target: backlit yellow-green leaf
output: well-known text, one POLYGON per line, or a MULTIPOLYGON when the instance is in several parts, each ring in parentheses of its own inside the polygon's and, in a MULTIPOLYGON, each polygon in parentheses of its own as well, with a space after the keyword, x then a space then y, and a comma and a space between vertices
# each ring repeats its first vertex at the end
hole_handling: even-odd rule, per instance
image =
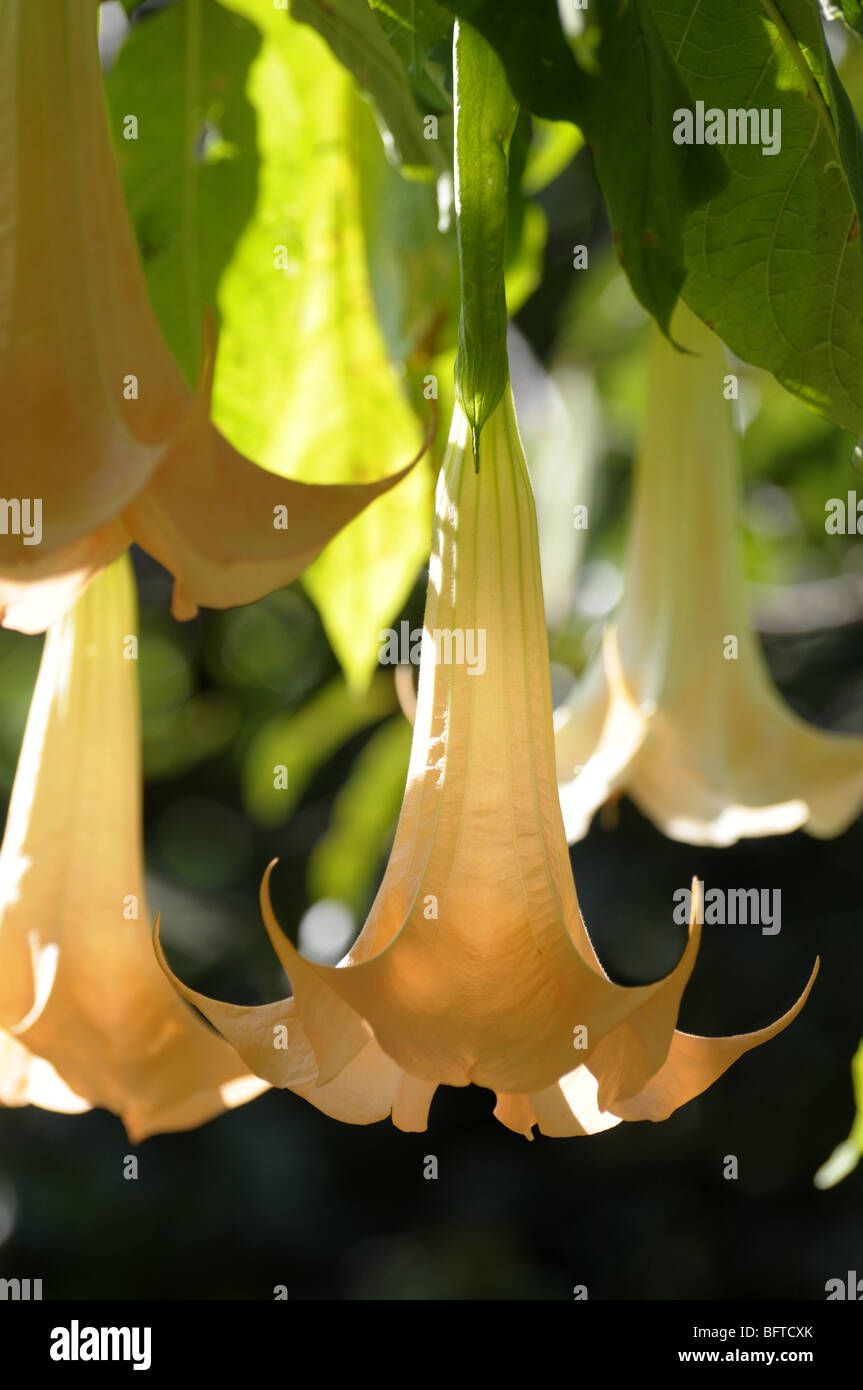
MULTIPOLYGON (((386 159, 369 110, 350 77, 312 30, 249 0, 231 0, 231 7, 260 24, 264 42, 250 71, 249 96, 257 115, 260 168, 257 206, 220 285, 219 306, 222 323, 214 395, 214 417, 233 442, 273 471, 309 482, 362 481, 394 472, 417 452, 423 429, 409 405, 398 368, 387 357, 372 298, 362 220, 360 163, 367 158, 386 159)), ((404 483, 345 530, 304 575, 304 582, 319 609, 330 640, 351 684, 367 685, 376 664, 380 632, 398 612, 428 551, 431 508, 430 471, 422 464, 404 483)))

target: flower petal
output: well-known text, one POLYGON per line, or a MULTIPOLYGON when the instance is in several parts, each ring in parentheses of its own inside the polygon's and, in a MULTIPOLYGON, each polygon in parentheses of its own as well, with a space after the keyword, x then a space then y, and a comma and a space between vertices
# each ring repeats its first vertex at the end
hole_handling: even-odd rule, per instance
POLYGON ((624 1120, 661 1120, 708 1088, 744 1053, 776 1036, 792 1022, 804 1005, 817 975, 820 963, 817 959, 810 978, 796 1003, 771 1025, 750 1033, 711 1038, 675 1031, 669 1055, 664 1065, 639 1094, 627 1100, 615 1102, 611 1109, 624 1120))
MULTIPOLYGON (((159 964, 172 984, 188 1002, 198 1008, 236 1051, 251 1070, 274 1086, 292 1090, 326 1114, 345 1123, 369 1124, 391 1116, 397 1128, 415 1131, 424 1129, 435 1085, 408 1076, 377 1046, 363 1022, 354 1016, 358 1046, 346 1048, 333 1069, 335 1073, 328 1081, 320 1075, 314 1052, 293 998, 258 1007, 243 1007, 215 1001, 186 986, 169 967, 159 939, 158 917, 154 928, 154 943, 159 964)), ((336 1009, 345 1011, 341 1001, 335 1000, 336 1009)))
POLYGON ((542 1133, 550 1137, 569 1137, 598 1133, 624 1121, 647 1120, 660 1121, 708 1088, 744 1053, 774 1037, 792 1022, 806 1001, 818 971, 818 961, 801 996, 792 1007, 774 1023, 753 1033, 708 1039, 675 1030, 666 1061, 636 1096, 604 1103, 599 1059, 595 1058, 562 1077, 556 1084, 532 1095, 499 1096, 495 1115, 507 1126, 532 1138, 531 1126, 538 1125, 542 1133))
POLYGON ((0 858, 0 1025, 31 1053, 45 1059, 76 1095, 121 1115, 132 1138, 195 1125, 263 1090, 264 1082, 244 1071, 238 1056, 182 1003, 157 968, 141 916, 146 913, 141 861, 136 670, 126 645, 135 628, 134 584, 126 556, 92 582, 74 609, 48 633, 17 770, 0 858))
POLYGON ((529 1095, 499 1097, 494 1115, 505 1124, 532 1139, 532 1126, 537 1126, 546 1137, 577 1137, 601 1132, 622 1123, 619 1116, 600 1109, 598 1102, 598 1084, 595 1076, 583 1064, 561 1078, 558 1082, 540 1092, 529 1095))
POLYGON ((33 1054, 4 1030, 0 1029, 0 1105, 14 1107, 32 1104, 54 1112, 70 1114, 85 1112, 92 1108, 89 1101, 75 1094, 46 1060, 33 1054))
POLYGON ((175 576, 172 611, 179 620, 194 617, 199 605, 222 608, 249 603, 297 578, 335 534, 363 509, 402 481, 426 452, 437 425, 433 411, 425 440, 414 458, 399 472, 367 483, 308 484, 280 476, 248 461, 208 421, 215 346, 211 324, 197 405, 166 458, 145 489, 124 512, 123 519, 133 538, 175 576))
POLYGON ((119 522, 112 522, 72 543, 47 552, 22 550, 20 562, 0 576, 0 625, 29 634, 41 633, 63 616, 73 605, 93 577, 120 555, 129 545, 131 538, 119 522))
POLYGON ((624 785, 630 769, 648 734, 650 719, 639 707, 628 688, 622 665, 616 628, 609 624, 603 632, 602 666, 594 666, 576 692, 572 706, 556 715, 556 754, 560 781, 559 788, 566 839, 571 843, 586 836, 594 813, 624 785))
POLYGON ((179 620, 193 617, 199 606, 222 608, 249 603, 297 578, 332 538, 350 520, 405 477, 422 453, 395 474, 364 484, 305 484, 278 476, 252 464, 233 448, 211 425, 207 431, 182 437, 142 494, 125 511, 122 517, 133 538, 175 576, 172 611, 179 620))
POLYGON ((597 1080, 587 1066, 581 1066, 560 1079, 557 1085, 531 1098, 541 1132, 550 1137, 567 1137, 599 1133, 620 1123, 620 1117, 603 1110, 599 1101, 597 1080))

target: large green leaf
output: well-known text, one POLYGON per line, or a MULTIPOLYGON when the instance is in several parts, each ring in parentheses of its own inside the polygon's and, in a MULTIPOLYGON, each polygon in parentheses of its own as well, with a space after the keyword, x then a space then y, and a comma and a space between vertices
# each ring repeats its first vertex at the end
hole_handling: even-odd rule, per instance
POLYGON ((848 26, 859 34, 863 34, 863 0, 834 0, 834 8, 837 9, 848 26))
MULTIPOLYGON (((459 309, 458 269, 455 230, 452 224, 444 234, 439 230, 437 201, 434 186, 402 177, 390 163, 377 157, 377 135, 366 125, 356 133, 372 142, 362 158, 361 196, 365 239, 377 314, 391 356, 399 360, 424 358, 454 341, 459 309)), ((423 361, 417 360, 417 369, 423 368, 423 361)))
POLYGON ((377 14, 383 30, 402 57, 412 77, 417 79, 430 52, 450 37, 453 17, 435 0, 369 0, 370 6, 377 14))
POLYGON ((620 258, 639 299, 666 330, 685 276, 683 236, 687 215, 720 189, 727 175, 719 152, 711 147, 676 145, 671 138, 674 111, 690 99, 666 48, 646 0, 594 0, 588 12, 593 44, 589 69, 581 66, 561 27, 557 0, 534 0, 529 6, 521 0, 440 0, 449 11, 471 22, 500 54, 515 97, 533 113, 553 120, 566 119, 578 125, 593 148, 598 176, 608 205, 620 258))
POLYGON ((452 106, 452 15, 434 0, 368 0, 385 35, 401 58, 419 101, 424 101, 430 113, 452 106))
MULTIPOLYGON (((219 301, 222 323, 213 400, 216 421, 237 447, 274 471, 310 482, 363 481, 396 471, 416 452, 422 433, 385 349, 371 290, 362 212, 362 184, 386 158, 370 111, 351 78, 318 35, 283 12, 261 7, 256 0, 230 0, 231 8, 258 18, 265 38, 251 73, 248 94, 257 114, 260 176, 256 210, 220 283, 219 301)), ((379 635, 405 600, 429 546, 431 489, 428 469, 421 464, 409 478, 344 529, 305 573, 304 582, 320 611, 330 640, 350 682, 367 683, 377 663, 379 635)))
POLYGON ((248 73, 261 45, 257 28, 212 0, 185 0, 137 20, 106 79, 116 151, 130 213, 140 246, 152 301, 170 346, 188 381, 193 384, 198 372, 205 310, 215 304, 220 277, 254 208, 257 173, 256 121, 245 91, 248 73), (124 138, 135 129, 126 117, 137 119, 137 138, 124 138))
POLYGON ((732 173, 727 187, 690 218, 686 233, 687 279, 683 297, 741 357, 773 372, 782 384, 843 427, 859 433, 863 419, 863 261, 860 244, 860 133, 849 102, 833 73, 815 0, 699 0, 651 0, 659 27, 693 99, 721 109, 755 108, 781 112, 781 149, 766 156, 759 145, 726 145, 724 152, 732 173))
POLYGON ((433 176, 441 154, 434 141, 425 139, 422 114, 414 97, 404 64, 365 0, 291 0, 291 13, 296 20, 311 26, 325 39, 338 59, 353 73, 373 104, 382 126, 394 163, 419 176, 433 176))

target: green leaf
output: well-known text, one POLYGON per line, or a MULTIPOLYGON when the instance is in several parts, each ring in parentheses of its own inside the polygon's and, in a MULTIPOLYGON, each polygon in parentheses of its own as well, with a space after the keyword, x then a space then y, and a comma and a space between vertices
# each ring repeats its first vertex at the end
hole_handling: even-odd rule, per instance
MULTIPOLYGON (((257 116, 261 169, 256 211, 220 284, 221 331, 213 397, 214 418, 235 446, 273 471, 309 482, 363 481, 394 472, 415 454, 423 434, 386 352, 371 289, 362 214, 362 188, 367 176, 373 184, 387 165, 369 108, 349 75, 314 31, 278 11, 261 9, 255 0, 231 0, 232 8, 258 15, 266 36, 247 88, 257 116)), ((350 683, 367 684, 376 666, 380 632, 399 611, 428 552, 431 518, 431 480, 423 463, 406 480, 343 530, 305 573, 302 581, 319 609, 331 643, 350 683)))
POLYGON ((686 231, 687 279, 683 297, 743 359, 773 372, 782 384, 838 424, 858 434, 863 424, 863 259, 860 246, 861 138, 854 114, 830 62, 815 0, 703 0, 694 11, 690 0, 652 0, 657 22, 693 99, 722 110, 755 108, 781 112, 781 149, 771 156, 756 144, 724 146, 731 177, 725 189, 690 218, 686 231))
POLYGON ((440 152, 433 141, 424 139, 423 115, 418 108, 403 63, 381 28, 365 0, 291 0, 291 13, 295 20, 313 27, 326 41, 335 55, 356 78, 360 86, 367 94, 379 118, 386 146, 393 162, 416 175, 433 177, 440 152))
POLYGON ((187 0, 148 15, 135 24, 105 80, 116 152, 129 210, 140 247, 151 298, 170 347, 190 385, 198 375, 205 310, 215 304, 219 282, 254 207, 257 176, 255 114, 245 92, 249 70, 261 48, 258 29, 212 0, 187 0), (124 138, 128 115, 137 119, 137 138, 124 138))
POLYGON ((852 103, 840 80, 827 45, 822 37, 821 56, 823 63, 832 111, 836 122, 841 160, 858 215, 858 222, 863 212, 863 136, 852 103))
POLYGON ((417 77, 429 52, 451 36, 452 17, 445 8, 434 0, 369 0, 371 7, 376 13, 389 40, 399 49, 413 77, 417 77))
POLYGON ((274 827, 286 823, 314 774, 349 738, 369 725, 393 713, 398 706, 392 673, 380 672, 365 692, 351 691, 342 680, 335 680, 323 688, 296 713, 276 715, 261 726, 246 751, 242 776, 242 790, 245 809, 259 824, 274 827), (285 769, 287 785, 280 785, 285 779, 279 769, 285 769))
MULTIPOLYGON (((438 204, 438 189, 426 179, 405 178, 395 161, 382 162, 371 149, 363 151, 361 191, 367 253, 378 315, 391 357, 408 359, 421 345, 433 353, 449 343, 450 320, 458 321, 458 275, 454 225, 438 204)), ((429 0, 371 0, 371 8, 385 38, 399 56, 418 100, 427 99, 422 109, 424 151, 436 170, 451 176, 453 138, 452 97, 429 80, 427 65, 430 48, 444 44, 448 84, 452 79, 451 44, 452 16, 429 0)), ((358 58, 345 39, 351 31, 342 14, 332 11, 320 20, 327 25, 325 36, 344 65, 357 76, 358 58)), ((365 121, 356 136, 363 142, 371 125, 365 121)), ((344 11, 356 22, 359 11, 344 11)))
POLYGON ((507 314, 504 275, 508 205, 508 154, 518 112, 502 66, 494 50, 470 24, 459 21, 454 38, 455 158, 457 227, 461 292, 458 353, 456 360, 456 394, 471 430, 475 463, 478 468, 480 432, 502 396, 508 379, 506 336, 507 314))
POLYGON ((386 37, 402 59, 418 97, 426 101, 430 112, 452 106, 451 77, 451 46, 452 16, 433 0, 368 0, 386 37), (436 49, 440 55, 442 63, 434 62, 432 56, 436 49))
POLYGON ((833 7, 839 11, 842 19, 855 33, 863 35, 863 0, 833 0, 833 7))
POLYGON ((346 903, 360 919, 366 913, 381 863, 389 848, 404 793, 413 730, 400 715, 384 724, 372 736, 358 757, 335 802, 331 825, 311 854, 308 869, 309 899, 333 898, 346 903))
MULTIPOLYGON (((361 188, 364 234, 377 314, 391 358, 406 360, 417 354, 422 359, 455 341, 459 304, 457 248, 454 225, 442 234, 438 222, 438 207, 435 188, 426 183, 405 179, 371 147, 363 154, 361 188)), ((440 139, 452 141, 452 117, 440 118, 440 139)), ((376 133, 371 131, 371 139, 378 144, 376 133)), ((426 369, 418 359, 416 366, 426 369)))
POLYGON ((541 282, 548 223, 542 208, 526 197, 525 172, 531 147, 531 118, 521 109, 510 144, 509 155, 508 200, 505 252, 505 283, 506 307, 510 316, 515 315, 541 282))
POLYGON ((569 120, 580 128, 593 149, 598 177, 609 207, 618 253, 637 296, 666 331, 685 276, 683 237, 687 215, 721 188, 727 176, 720 153, 709 147, 675 145, 671 137, 674 111, 690 101, 645 0, 596 0, 589 8, 593 45, 589 70, 580 66, 561 28, 557 0, 535 0, 528 6, 521 0, 442 0, 448 10, 472 23, 495 48, 503 62, 514 97, 532 113, 553 120, 569 120))

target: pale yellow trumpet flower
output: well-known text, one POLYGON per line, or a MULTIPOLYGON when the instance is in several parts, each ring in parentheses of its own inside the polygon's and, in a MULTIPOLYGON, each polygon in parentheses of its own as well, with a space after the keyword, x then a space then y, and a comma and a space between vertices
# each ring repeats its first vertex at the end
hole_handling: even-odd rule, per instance
POLYGON ((94 580, 71 611, 48 632, 17 769, 0 856, 0 1103, 74 1112, 101 1105, 121 1117, 133 1142, 153 1133, 190 1128, 261 1093, 266 1083, 248 1073, 236 1054, 175 995, 153 959, 143 881, 134 579, 128 557, 121 558, 94 580))
POLYGON ((175 616, 189 618, 200 604, 221 608, 249 602, 296 578, 341 527, 409 470, 365 484, 314 485, 293 481, 257 467, 234 449, 209 421, 214 346, 211 328, 198 394, 187 389, 152 310, 111 147, 97 51, 97 0, 0 0, 0 417, 3 427, 0 449, 0 622, 29 633, 43 630, 65 612, 90 579, 135 540, 173 573, 175 616))
POLYGON ((847 827, 863 805, 863 738, 820 731, 792 712, 774 686, 757 638, 750 628, 742 570, 737 512, 740 471, 739 446, 724 384, 728 369, 720 340, 681 304, 676 312, 672 336, 692 352, 681 354, 656 330, 652 329, 646 431, 638 461, 622 601, 613 626, 606 627, 602 650, 555 718, 558 775, 567 836, 571 843, 585 835, 596 809, 624 791, 666 836, 695 844, 726 846, 742 837, 781 834, 803 827, 814 836, 832 837, 847 827))
POLYGON ((439 481, 416 717, 406 792, 387 869, 363 932, 339 968, 328 968, 302 958, 275 922, 265 875, 261 900, 267 930, 294 989, 293 998, 254 1009, 215 1002, 171 979, 236 1048, 248 1066, 276 1086, 291 1088, 337 1119, 363 1124, 391 1115, 400 1129, 423 1130, 436 1086, 476 1083, 497 1093, 497 1118, 528 1137, 535 1123, 547 1134, 584 1134, 628 1118, 660 1118, 707 1087, 740 1053, 773 1035, 789 1022, 806 998, 768 1029, 736 1038, 694 1039, 674 1031, 680 1000, 699 946, 696 912, 680 962, 665 979, 640 987, 618 987, 603 972, 583 924, 574 887, 556 787, 548 657, 534 504, 509 388, 484 428, 481 468, 475 473, 466 421, 457 407, 448 452, 439 481))

